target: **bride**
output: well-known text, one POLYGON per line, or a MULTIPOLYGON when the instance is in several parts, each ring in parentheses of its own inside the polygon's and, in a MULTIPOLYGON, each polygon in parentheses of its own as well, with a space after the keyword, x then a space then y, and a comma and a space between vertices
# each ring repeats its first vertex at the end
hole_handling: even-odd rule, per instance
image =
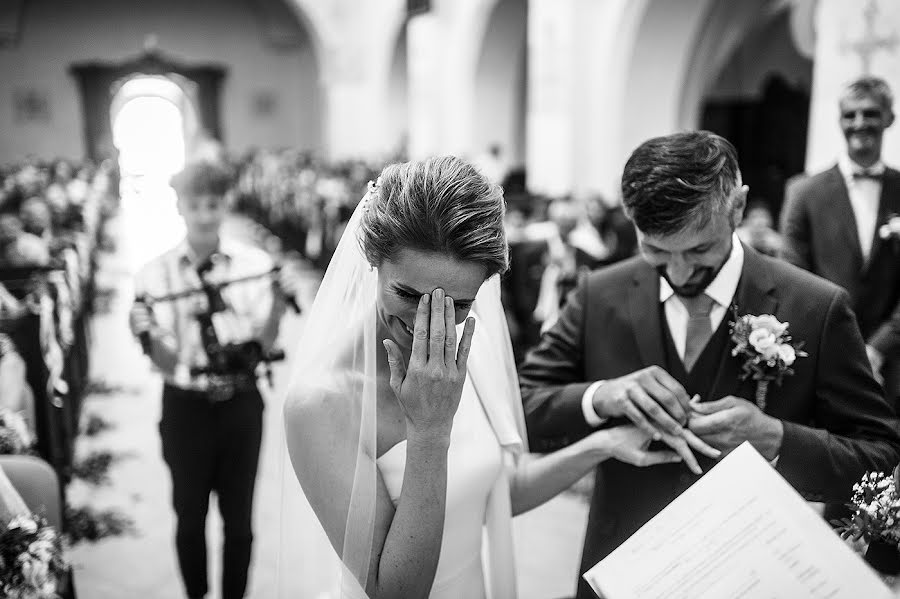
POLYGON ((503 226, 504 202, 501 189, 458 158, 444 157, 388 166, 354 212, 328 269, 309 315, 294 367, 295 379, 285 404, 284 415, 288 450, 295 475, 341 563, 341 597, 515 598, 516 594, 510 518, 553 498, 605 459, 614 458, 640 466, 694 459, 679 440, 665 439, 679 451, 647 451, 651 438, 631 425, 603 429, 558 452, 542 456, 528 454, 514 362, 500 296, 499 276, 508 268, 508 251, 503 226))

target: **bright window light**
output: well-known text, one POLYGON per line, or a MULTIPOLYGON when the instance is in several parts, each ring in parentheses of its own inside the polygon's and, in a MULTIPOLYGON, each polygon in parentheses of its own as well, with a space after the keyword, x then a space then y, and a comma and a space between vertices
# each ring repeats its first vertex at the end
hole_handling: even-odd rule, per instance
POLYGON ((184 166, 185 149, 181 111, 169 101, 160 97, 150 96, 133 98, 124 105, 117 116, 114 126, 114 141, 120 152, 120 165, 124 176, 128 175, 166 180, 184 166))
POLYGON ((124 84, 118 93, 125 101, 113 116, 113 142, 118 149, 122 182, 120 190, 125 224, 127 228, 125 252, 129 255, 132 268, 136 269, 160 253, 174 246, 184 235, 184 224, 177 212, 175 195, 168 183, 172 175, 183 168, 185 161, 185 138, 183 116, 176 102, 180 100, 181 89, 168 79, 146 77, 133 79, 124 84))

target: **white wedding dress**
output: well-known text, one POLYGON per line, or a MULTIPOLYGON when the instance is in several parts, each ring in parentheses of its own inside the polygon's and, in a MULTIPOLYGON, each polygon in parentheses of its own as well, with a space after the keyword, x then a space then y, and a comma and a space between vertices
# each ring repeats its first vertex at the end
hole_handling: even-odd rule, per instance
MULTIPOLYGON (((447 494, 443 535, 439 560, 430 599, 483 599, 487 596, 482 561, 482 534, 489 494, 501 473, 501 447, 471 381, 471 377, 467 377, 453 425, 448 455, 447 494)), ((406 460, 406 442, 402 441, 377 458, 377 466, 395 506, 400 498, 406 460)))

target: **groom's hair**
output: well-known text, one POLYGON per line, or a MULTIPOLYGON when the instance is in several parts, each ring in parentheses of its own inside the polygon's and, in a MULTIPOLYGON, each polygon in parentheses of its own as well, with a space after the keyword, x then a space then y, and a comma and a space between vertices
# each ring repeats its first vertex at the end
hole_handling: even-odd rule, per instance
POLYGON ((732 205, 732 193, 741 183, 736 151, 733 145, 722 137, 707 131, 690 131, 650 139, 633 151, 624 168, 621 185, 625 212, 642 233, 652 235, 668 235, 702 228, 709 223, 714 214, 729 210, 732 205))

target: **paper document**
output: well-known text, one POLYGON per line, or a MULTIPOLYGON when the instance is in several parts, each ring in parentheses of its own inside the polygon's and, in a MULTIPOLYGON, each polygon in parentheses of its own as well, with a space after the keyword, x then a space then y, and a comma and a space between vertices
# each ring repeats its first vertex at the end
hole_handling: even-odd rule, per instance
POLYGON ((583 575, 598 595, 606 599, 885 599, 894 596, 877 576, 749 443, 743 443, 618 548, 583 575))

